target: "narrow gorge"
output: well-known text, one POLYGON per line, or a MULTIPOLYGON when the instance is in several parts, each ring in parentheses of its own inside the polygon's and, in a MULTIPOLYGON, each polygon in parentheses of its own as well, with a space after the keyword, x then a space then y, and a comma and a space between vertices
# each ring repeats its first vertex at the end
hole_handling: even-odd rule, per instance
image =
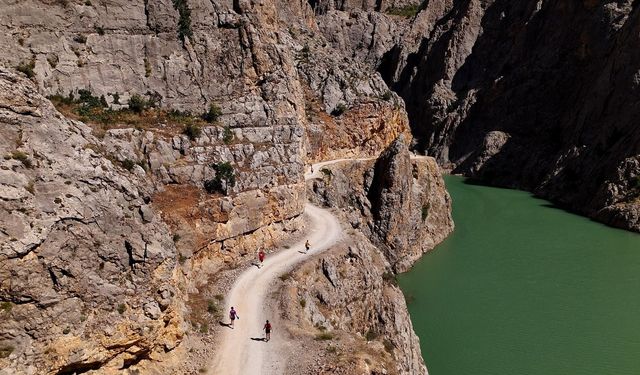
MULTIPOLYGON (((267 260, 296 251, 319 227, 308 207, 312 204, 340 222, 340 236, 303 259, 288 262, 287 271, 266 280, 264 306, 255 308, 274 322, 274 341, 260 347, 264 374, 428 374, 397 277, 453 232, 452 204, 442 173, 462 174, 480 183, 528 190, 563 207, 614 226, 640 232, 640 140, 633 124, 638 113, 639 5, 631 0, 604 1, 392 0, 3 0, 0 9, 0 266, 0 375, 65 374, 219 374, 215 362, 223 349, 230 292, 245 272, 255 269, 257 249, 267 250, 267 260)), ((242 315, 239 325, 268 318, 242 315)))

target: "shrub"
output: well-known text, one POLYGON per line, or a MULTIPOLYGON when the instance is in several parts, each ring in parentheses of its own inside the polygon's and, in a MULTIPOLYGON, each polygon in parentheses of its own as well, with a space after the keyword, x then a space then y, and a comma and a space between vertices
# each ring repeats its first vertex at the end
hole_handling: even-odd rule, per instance
POLYGON ((397 279, 395 274, 394 273, 389 271, 385 271, 382 276, 383 280, 390 283, 394 285, 397 285, 397 279))
POLYGON ((33 195, 35 195, 34 181, 33 180, 23 187, 27 190, 27 191, 33 195))
POLYGON ((340 103, 332 112, 331 114, 334 116, 340 116, 346 112, 347 108, 343 103, 340 103))
POLYGON ((332 172, 331 170, 326 168, 322 168, 320 171, 324 176, 328 177, 332 177, 332 172))
POLYGON ((179 264, 181 264, 181 265, 185 263, 187 259, 187 257, 182 254, 179 254, 178 259, 179 264))
POLYGON ((215 170, 216 174, 214 178, 209 180, 205 181, 204 186, 206 191, 211 194, 218 192, 227 195, 229 188, 235 187, 235 173, 232 165, 229 162, 213 163, 211 167, 215 170))
POLYGON ((10 302, 5 301, 5 302, 0 303, 0 310, 4 311, 5 312, 10 313, 13 307, 13 304, 10 302))
POLYGON ((86 36, 79 34, 75 36, 74 35, 73 40, 78 43, 85 44, 87 40, 86 36))
POLYGON ((220 294, 217 294, 213 297, 217 300, 220 301, 224 300, 224 296, 220 294))
POLYGON ((5 358, 9 357, 14 350, 15 349, 13 346, 9 345, 2 345, 4 346, 0 346, 0 358, 5 358))
POLYGON ((173 242, 176 243, 180 240, 181 236, 178 234, 174 234, 173 237, 173 242))
POLYGON ((118 94, 117 92, 112 94, 111 95, 113 99, 113 103, 116 104, 120 104, 119 100, 120 98, 119 92, 118 94))
POLYGON ((122 315, 126 310, 126 305, 124 304, 119 304, 117 308, 118 313, 122 315))
POLYGON ((209 331, 209 327, 208 323, 205 322, 200 325, 200 332, 204 334, 208 332, 209 331))
POLYGON ((95 30, 97 34, 102 35, 106 34, 105 33, 105 31, 103 27, 99 26, 95 26, 95 30))
POLYGON ((223 142, 228 145, 229 144, 233 141, 234 135, 229 126, 225 126, 223 132, 223 142))
POLYGON ((390 15, 403 16, 401 17, 409 18, 414 17, 420 10, 420 6, 418 5, 405 5, 407 6, 399 7, 391 7, 386 10, 386 13, 390 15))
POLYGON ((371 341, 375 340, 379 336, 377 332, 375 330, 371 329, 370 329, 366 332, 365 337, 367 341, 371 341))
POLYGON ((31 79, 31 78, 35 77, 35 71, 34 73, 35 65, 35 59, 32 58, 30 61, 21 63, 15 68, 20 72, 21 72, 31 79))
POLYGON ((57 67, 58 61, 59 61, 57 56, 53 55, 47 57, 47 60, 52 69, 54 69, 57 67))
POLYGON ((206 122, 212 123, 216 122, 221 115, 222 115, 222 111, 221 110, 215 103, 211 103, 208 110, 201 116, 203 120, 208 121, 206 122))
POLYGON ((388 353, 392 353, 392 352, 395 347, 395 346, 389 339, 385 338, 384 340, 383 338, 383 345, 385 349, 388 353))
POLYGON ((423 205, 421 211, 421 217, 423 222, 426 220, 429 214, 429 210, 430 206, 427 202, 427 204, 423 205))
POLYGON ((184 43, 186 37, 191 38, 193 35, 191 28, 191 21, 190 17, 191 13, 189 7, 188 9, 187 0, 173 0, 173 4, 174 8, 178 11, 179 15, 178 28, 178 38, 184 43))
POLYGON ((194 124, 187 124, 184 129, 183 132, 191 141, 195 141, 201 135, 202 131, 202 129, 198 126, 194 124))
POLYGON ((137 163, 132 160, 127 158, 121 162, 122 167, 128 171, 131 171, 135 166, 136 164, 137 163))
POLYGON ((219 312, 219 309, 216 303, 212 300, 208 300, 207 303, 207 311, 212 314, 219 312))
POLYGON ((137 94, 133 94, 128 101, 128 105, 130 110, 138 114, 143 112, 149 105, 149 103, 141 96, 137 94))
POLYGON ((66 335, 67 334, 69 334, 71 330, 70 331, 70 327, 69 329, 68 327, 64 329, 62 333, 66 335))
POLYGON ((15 150, 10 156, 11 158, 15 160, 19 160, 26 168, 32 168, 33 165, 27 154, 23 152, 15 150))
POLYGON ((386 101, 389 101, 390 100, 392 96, 390 91, 386 91, 382 96, 382 99, 386 101))
POLYGON ((306 300, 304 299, 300 299, 300 301, 299 302, 301 307, 304 308, 306 307, 306 300))
POLYGON ((331 340, 335 337, 334 336, 332 333, 328 332, 322 332, 318 334, 317 334, 315 338, 315 340, 320 341, 324 341, 331 340))
POLYGON ((286 272, 286 273, 280 275, 279 278, 283 282, 287 280, 291 277, 291 273, 290 272, 286 272))
POLYGON ((144 61, 145 73, 145 77, 150 77, 151 73, 151 65, 147 58, 145 56, 144 61))

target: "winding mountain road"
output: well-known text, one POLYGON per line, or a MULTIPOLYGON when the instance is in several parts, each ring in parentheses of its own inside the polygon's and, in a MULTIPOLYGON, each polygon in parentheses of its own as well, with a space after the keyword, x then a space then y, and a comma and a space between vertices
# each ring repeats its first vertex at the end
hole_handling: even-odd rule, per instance
MULTIPOLYGON (((262 268, 249 267, 237 278, 225 300, 225 320, 231 306, 234 306, 240 318, 236 323, 234 329, 225 330, 220 345, 220 350, 214 360, 211 373, 218 375, 265 375, 278 372, 267 366, 262 366, 266 363, 265 356, 268 346, 262 341, 264 320, 274 315, 274 311, 265 311, 265 303, 270 286, 275 282, 276 278, 288 272, 296 265, 313 255, 323 252, 339 241, 342 235, 342 228, 337 218, 329 211, 307 203, 304 211, 310 223, 310 230, 308 236, 289 248, 282 249, 266 258, 262 268), (304 254, 304 244, 307 238, 312 246, 308 254, 304 254)), ((371 160, 376 158, 345 158, 316 163, 305 175, 305 180, 322 178, 321 167, 345 161, 371 160)), ((412 154, 411 159, 420 159, 425 157, 412 154)))
MULTIPOLYGON (((266 318, 274 314, 264 310, 265 302, 270 286, 275 282, 276 278, 291 270, 295 265, 316 254, 323 252, 340 240, 342 233, 342 229, 337 218, 328 211, 307 203, 304 210, 310 224, 309 236, 289 248, 282 249, 266 258, 262 268, 250 267, 241 274, 235 282, 225 301, 225 316, 233 305, 237 311, 240 319, 236 320, 234 329, 225 330, 220 345, 220 350, 214 361, 212 374, 229 375, 254 375, 271 373, 269 369, 265 369, 263 365, 267 344, 256 339, 263 337, 263 326, 266 318), (312 247, 308 254, 304 254, 304 243, 308 239, 312 247)), ((335 160, 314 165, 315 174, 310 172, 305 175, 306 180, 321 177, 319 170, 322 166, 338 162, 343 160, 335 160)))

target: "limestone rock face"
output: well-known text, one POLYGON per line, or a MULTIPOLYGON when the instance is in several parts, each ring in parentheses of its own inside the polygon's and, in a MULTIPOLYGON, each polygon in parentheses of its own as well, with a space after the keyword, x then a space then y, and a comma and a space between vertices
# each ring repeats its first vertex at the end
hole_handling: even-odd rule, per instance
POLYGON ((412 158, 404 137, 400 135, 377 160, 350 161, 325 167, 323 171, 324 179, 312 182, 312 188, 315 193, 312 197, 320 205, 344 208, 347 222, 354 228, 363 231, 384 253, 388 261, 396 272, 406 271, 423 254, 432 249, 453 230, 453 222, 451 216, 451 201, 441 176, 441 171, 433 158, 425 157, 412 158))
POLYGON ((172 279, 176 258, 175 247, 166 226, 147 204, 152 188, 145 180, 115 165, 95 152, 91 146, 97 142, 86 125, 63 118, 48 101, 36 92, 30 81, 0 69, 0 152, 4 157, 0 163, 0 281, 0 293, 3 303, 0 324, 0 345, 11 348, 11 355, 0 359, 1 367, 13 374, 67 373, 103 367, 126 368, 144 358, 153 358, 173 349, 182 337, 179 291, 174 288, 172 279))
POLYGON ((422 359, 418 339, 413 331, 403 294, 395 283, 396 272, 406 271, 424 252, 432 249, 453 230, 450 199, 445 189, 439 169, 433 158, 421 157, 412 159, 404 136, 399 136, 382 154, 377 160, 352 160, 330 165, 321 170, 324 179, 309 182, 313 200, 318 204, 333 208, 351 228, 347 230, 348 238, 315 262, 297 270, 284 295, 287 316, 298 327, 308 330, 326 330, 339 336, 344 345, 337 344, 334 349, 338 356, 327 373, 352 374, 369 373, 427 374, 426 368, 422 359))

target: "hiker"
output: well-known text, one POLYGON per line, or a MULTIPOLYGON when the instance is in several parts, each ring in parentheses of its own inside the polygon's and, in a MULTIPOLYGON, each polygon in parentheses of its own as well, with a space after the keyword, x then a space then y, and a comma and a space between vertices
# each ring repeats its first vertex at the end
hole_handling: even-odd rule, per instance
POLYGON ((260 262, 260 265, 259 263, 258 268, 261 268, 263 264, 265 256, 265 254, 264 252, 261 248, 258 253, 258 258, 260 262))
POLYGON ((230 325, 233 330, 234 327, 234 321, 237 319, 239 319, 239 317, 234 307, 231 307, 229 314, 230 321, 230 325))
POLYGON ((271 324, 270 323, 267 319, 263 329, 264 330, 266 335, 265 337, 265 341, 268 342, 270 339, 270 335, 272 328, 271 324))
POLYGON ((308 253, 309 249, 310 249, 310 245, 309 240, 306 240, 305 247, 306 251, 305 249, 305 253, 308 253))

